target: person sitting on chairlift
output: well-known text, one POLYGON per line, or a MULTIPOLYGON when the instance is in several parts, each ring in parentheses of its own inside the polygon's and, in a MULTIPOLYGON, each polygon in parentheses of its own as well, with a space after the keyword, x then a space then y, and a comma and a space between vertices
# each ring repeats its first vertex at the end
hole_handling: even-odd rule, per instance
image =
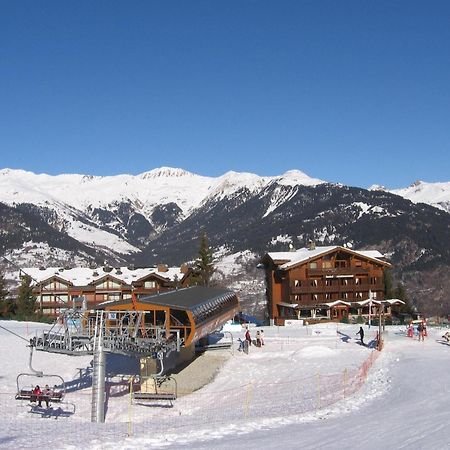
POLYGON ((41 407, 42 397, 42 392, 39 385, 36 385, 32 392, 33 396, 31 397, 31 401, 37 401, 38 403, 37 407, 41 407))

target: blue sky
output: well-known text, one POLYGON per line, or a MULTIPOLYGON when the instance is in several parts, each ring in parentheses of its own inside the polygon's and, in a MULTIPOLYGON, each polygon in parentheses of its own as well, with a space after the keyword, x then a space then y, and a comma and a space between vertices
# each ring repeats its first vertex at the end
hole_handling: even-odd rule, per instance
POLYGON ((231 170, 275 176, 293 168, 324 180, 365 187, 377 182, 391 188, 406 186, 418 179, 431 182, 450 180, 450 1, 341 0, 281 1, 245 0, 167 1, 63 1, 5 1, 0 2, 0 167, 20 168, 40 173, 136 174, 161 166, 180 167, 202 175, 217 176, 231 170))

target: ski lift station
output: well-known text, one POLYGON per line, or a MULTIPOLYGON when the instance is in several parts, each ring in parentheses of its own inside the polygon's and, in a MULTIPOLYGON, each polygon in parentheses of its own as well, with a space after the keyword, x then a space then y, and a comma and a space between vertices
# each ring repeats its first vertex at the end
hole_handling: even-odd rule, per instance
POLYGON ((91 422, 104 422, 105 382, 105 362, 106 354, 113 353, 140 358, 139 392, 132 393, 135 399, 144 400, 176 400, 176 383, 167 375, 167 371, 193 359, 195 355, 195 345, 200 339, 209 335, 235 316, 239 309, 239 300, 234 292, 223 289, 196 286, 138 298, 133 296, 129 299, 105 302, 98 305, 97 309, 89 311, 83 307, 72 307, 61 314, 53 326, 30 340, 30 369, 35 373, 31 366, 33 350, 73 355, 93 355, 92 405, 91 422), (157 392, 162 383, 166 384, 165 392, 157 392))

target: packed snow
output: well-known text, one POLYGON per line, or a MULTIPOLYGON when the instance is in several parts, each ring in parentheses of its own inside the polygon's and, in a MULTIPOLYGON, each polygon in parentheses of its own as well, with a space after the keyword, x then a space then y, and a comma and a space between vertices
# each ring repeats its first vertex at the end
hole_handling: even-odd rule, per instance
MULTIPOLYGON (((3 320, 0 324, 18 335, 11 334, 0 327, 2 364, 0 383, 1 402, 0 443, 1 448, 47 448, 92 449, 170 448, 221 449, 239 448, 366 449, 391 448, 441 449, 450 447, 448 398, 450 390, 448 375, 450 369, 449 346, 441 337, 445 330, 437 328, 431 329, 425 343, 406 336, 404 328, 387 326, 384 351, 379 352, 372 347, 377 328, 365 326, 367 346, 359 345, 356 334, 358 325, 328 324, 298 327, 264 327, 265 345, 259 348, 251 346, 248 355, 237 350, 238 339, 244 337, 244 330, 233 331, 234 351, 221 350, 229 355, 213 381, 197 391, 179 397, 171 408, 168 404, 153 405, 131 404, 128 392, 130 374, 136 373, 138 363, 133 359, 110 355, 107 359, 107 393, 106 420, 104 424, 90 423, 92 356, 74 357, 36 352, 33 359, 33 368, 62 376, 66 380, 67 394, 63 403, 42 409, 14 399, 17 374, 28 371, 29 350, 21 336, 27 340, 47 325, 3 320), (361 374, 361 367, 368 367, 367 376, 359 377, 361 385, 352 385, 353 374, 361 374)), ((40 381, 29 378, 27 386, 40 381)), ((250 327, 253 338, 258 328, 250 327)))

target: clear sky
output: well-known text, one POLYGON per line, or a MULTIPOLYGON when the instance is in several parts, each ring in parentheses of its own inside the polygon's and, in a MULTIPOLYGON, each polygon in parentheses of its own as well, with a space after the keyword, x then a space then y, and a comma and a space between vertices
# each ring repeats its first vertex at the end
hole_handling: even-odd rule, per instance
POLYGON ((221 0, 125 1, 0 0, 0 167, 20 168, 40 173, 78 173, 98 175, 136 174, 161 166, 179 167, 202 175, 217 176, 231 170, 276 176, 294 168, 324 180, 365 187, 377 182, 391 188, 406 186, 418 179, 426 181, 450 181, 450 1, 316 0, 221 0))

